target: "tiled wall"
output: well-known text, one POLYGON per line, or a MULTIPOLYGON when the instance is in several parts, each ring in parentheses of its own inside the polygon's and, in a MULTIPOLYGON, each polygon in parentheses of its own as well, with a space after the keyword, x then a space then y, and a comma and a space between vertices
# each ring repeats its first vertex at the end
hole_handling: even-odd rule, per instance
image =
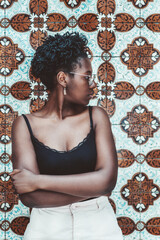
POLYGON ((29 219, 29 209, 22 205, 14 191, 12 183, 8 173, 12 171, 11 156, 11 126, 14 119, 21 114, 35 111, 43 106, 47 100, 47 93, 44 86, 30 74, 30 63, 35 50, 41 43, 41 39, 49 34, 53 35, 57 32, 63 33, 67 31, 78 31, 83 33, 88 37, 93 69, 97 76, 97 88, 95 92, 96 98, 90 101, 90 105, 98 105, 103 107, 109 114, 116 145, 119 161, 119 172, 117 184, 110 199, 118 218, 119 224, 122 228, 125 240, 160 240, 160 200, 159 196, 160 174, 160 73, 160 0, 154 0, 38 0, 0 0, 0 145, 0 240, 23 240, 23 234, 29 219))

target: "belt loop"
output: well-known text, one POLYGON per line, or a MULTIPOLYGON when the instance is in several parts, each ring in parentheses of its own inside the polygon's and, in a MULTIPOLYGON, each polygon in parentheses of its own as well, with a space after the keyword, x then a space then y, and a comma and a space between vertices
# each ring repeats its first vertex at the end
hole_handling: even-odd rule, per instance
POLYGON ((72 204, 69 204, 69 209, 72 215, 72 204))
POLYGON ((100 206, 99 201, 98 200, 100 199, 96 199, 96 204, 99 210, 100 206))

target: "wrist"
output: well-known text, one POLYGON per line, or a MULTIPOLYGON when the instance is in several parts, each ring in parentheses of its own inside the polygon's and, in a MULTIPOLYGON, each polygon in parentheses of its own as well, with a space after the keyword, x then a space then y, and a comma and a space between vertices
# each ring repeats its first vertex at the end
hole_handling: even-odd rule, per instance
POLYGON ((35 174, 35 179, 34 177, 33 183, 35 186, 36 190, 41 189, 42 189, 41 186, 41 175, 39 174, 35 174))
POLYGON ((48 175, 39 175, 41 174, 37 175, 37 181, 36 179, 37 184, 37 188, 40 190, 56 191, 54 181, 55 183, 54 178, 54 176, 48 175))

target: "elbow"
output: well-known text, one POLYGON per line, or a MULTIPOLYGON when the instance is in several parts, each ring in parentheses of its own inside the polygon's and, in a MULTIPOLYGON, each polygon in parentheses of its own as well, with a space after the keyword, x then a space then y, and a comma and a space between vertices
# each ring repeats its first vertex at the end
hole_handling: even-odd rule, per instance
POLYGON ((24 205, 27 207, 31 208, 35 207, 35 202, 34 204, 33 198, 30 197, 30 194, 21 194, 19 197, 21 201, 23 204, 24 205))
POLYGON ((104 189, 103 194, 107 194, 112 192, 115 187, 115 185, 109 185, 108 187, 108 185, 104 187, 104 189))
POLYGON ((116 185, 117 179, 117 172, 118 168, 115 166, 108 167, 108 166, 105 168, 97 169, 98 175, 98 177, 97 182, 99 186, 100 194, 103 195, 110 194, 112 192, 116 185))
POLYGON ((117 178, 113 177, 115 178, 110 179, 112 178, 107 179, 109 178, 103 179, 102 186, 101 184, 102 188, 102 192, 103 196, 105 194, 111 193, 115 187, 116 185, 117 178))

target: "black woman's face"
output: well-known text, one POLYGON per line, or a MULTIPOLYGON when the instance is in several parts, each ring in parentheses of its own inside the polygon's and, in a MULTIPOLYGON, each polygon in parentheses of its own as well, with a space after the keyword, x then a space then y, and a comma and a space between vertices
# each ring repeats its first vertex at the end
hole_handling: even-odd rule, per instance
POLYGON ((75 103, 84 105, 88 104, 90 99, 91 99, 91 95, 90 95, 93 91, 93 90, 96 86, 95 81, 90 87, 89 85, 88 78, 86 75, 90 76, 92 73, 92 68, 90 59, 86 58, 81 58, 79 61, 80 64, 77 64, 77 66, 72 72, 76 73, 72 75, 71 74, 68 80, 67 88, 67 92, 66 99, 70 101, 75 103), (83 76, 84 75, 86 76, 83 76))

